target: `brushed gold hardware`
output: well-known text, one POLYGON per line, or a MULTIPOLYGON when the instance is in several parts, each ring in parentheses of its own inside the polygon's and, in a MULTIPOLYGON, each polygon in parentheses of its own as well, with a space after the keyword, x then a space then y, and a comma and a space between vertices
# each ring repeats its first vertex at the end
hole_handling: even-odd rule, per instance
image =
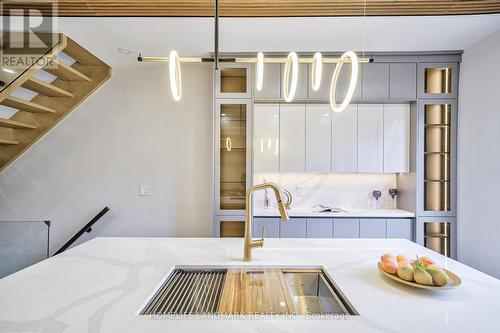
POLYGON ((251 252, 252 248, 257 247, 263 247, 264 241, 264 236, 260 239, 256 240, 252 240, 252 193, 256 191, 261 190, 268 188, 273 190, 278 204, 278 208, 282 221, 290 220, 285 205, 282 201, 280 188, 275 183, 267 182, 250 187, 247 191, 246 198, 246 214, 245 223, 244 246, 244 261, 251 261, 251 252))

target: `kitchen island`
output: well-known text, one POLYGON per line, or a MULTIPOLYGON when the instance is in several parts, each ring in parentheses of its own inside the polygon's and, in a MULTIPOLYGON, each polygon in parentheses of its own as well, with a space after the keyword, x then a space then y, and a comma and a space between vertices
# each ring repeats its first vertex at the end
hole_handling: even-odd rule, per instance
POLYGON ((496 316, 500 311, 500 281, 494 278, 406 240, 390 239, 266 239, 264 248, 253 250, 253 262, 242 263, 243 239, 193 238, 97 238, 0 280, 0 332, 7 332, 177 332, 406 332, 492 332, 497 325, 496 316), (238 266, 322 266, 360 315, 329 319, 297 317, 292 319, 275 316, 263 318, 182 318, 158 318, 136 314, 165 276, 175 265, 238 266), (377 270, 377 260, 385 252, 410 256, 423 255, 431 257, 436 263, 460 276, 463 283, 455 290, 437 292, 412 288, 387 279, 377 270))

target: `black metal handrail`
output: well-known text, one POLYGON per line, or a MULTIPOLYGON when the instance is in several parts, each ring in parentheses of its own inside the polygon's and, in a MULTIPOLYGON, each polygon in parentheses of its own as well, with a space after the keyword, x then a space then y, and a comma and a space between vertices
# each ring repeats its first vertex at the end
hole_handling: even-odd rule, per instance
POLYGON ((71 246, 80 236, 86 232, 91 232, 92 230, 92 226, 104 215, 110 210, 108 207, 106 207, 103 209, 82 228, 67 242, 57 251, 54 255, 60 254, 61 253, 71 246))

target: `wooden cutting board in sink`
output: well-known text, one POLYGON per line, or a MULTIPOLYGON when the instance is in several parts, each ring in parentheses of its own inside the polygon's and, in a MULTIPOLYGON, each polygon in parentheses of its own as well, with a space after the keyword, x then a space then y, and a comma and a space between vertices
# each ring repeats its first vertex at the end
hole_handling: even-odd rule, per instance
POLYGON ((228 269, 219 307, 219 313, 224 314, 289 314, 293 313, 294 307, 287 286, 286 282, 281 270, 265 269, 267 270, 245 269, 228 269))

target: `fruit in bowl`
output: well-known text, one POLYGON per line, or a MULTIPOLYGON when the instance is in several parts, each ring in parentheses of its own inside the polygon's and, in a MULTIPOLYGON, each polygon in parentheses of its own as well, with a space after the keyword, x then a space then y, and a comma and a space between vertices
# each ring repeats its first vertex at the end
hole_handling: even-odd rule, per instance
POLYGON ((410 263, 404 255, 393 256, 392 254, 386 253, 381 256, 380 266, 384 272, 397 276, 400 279, 409 282, 413 282, 421 285, 442 287, 447 285, 450 280, 446 272, 429 258, 427 257, 417 257, 417 259, 410 263))

